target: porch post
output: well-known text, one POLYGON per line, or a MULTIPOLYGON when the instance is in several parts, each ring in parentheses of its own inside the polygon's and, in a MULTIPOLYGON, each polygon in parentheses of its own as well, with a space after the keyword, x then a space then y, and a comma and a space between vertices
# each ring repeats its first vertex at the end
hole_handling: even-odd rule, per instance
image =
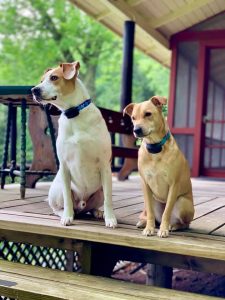
POLYGON ((124 33, 123 44, 124 42, 123 51, 123 56, 122 75, 122 79, 121 94, 120 103, 121 111, 127 104, 131 103, 132 97, 132 86, 133 64, 133 54, 134 42, 135 26, 135 22, 131 21, 125 21, 124 26, 124 33))
MULTIPOLYGON (((121 112, 132 100, 132 88, 133 66, 133 54, 134 42, 135 26, 135 22, 129 20, 124 22, 124 26, 123 49, 123 57, 122 72, 121 89, 120 106, 121 112)), ((126 179, 133 169, 133 167, 127 166, 126 162, 131 161, 130 159, 126 159, 120 158, 120 163, 122 167, 120 171, 117 176, 119 181, 120 180, 122 181, 126 179)), ((127 141, 124 140, 124 136, 120 134, 120 145, 127 146, 127 141)), ((137 166, 135 161, 135 170, 137 166)))

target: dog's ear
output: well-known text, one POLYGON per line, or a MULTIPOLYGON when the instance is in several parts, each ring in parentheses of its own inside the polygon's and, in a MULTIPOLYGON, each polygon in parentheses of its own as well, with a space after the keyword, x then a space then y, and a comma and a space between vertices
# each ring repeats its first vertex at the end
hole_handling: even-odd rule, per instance
POLYGON ((126 114, 130 116, 131 116, 133 109, 135 104, 133 103, 128 104, 124 109, 123 112, 123 116, 126 114))
POLYGON ((158 107, 162 107, 162 105, 166 105, 167 103, 167 99, 165 97, 159 96, 153 96, 150 100, 154 105, 158 107))
POLYGON ((80 66, 80 64, 77 60, 77 62, 69 63, 64 63, 60 64, 61 69, 62 67, 63 77, 67 80, 69 80, 78 75, 78 73, 80 66))

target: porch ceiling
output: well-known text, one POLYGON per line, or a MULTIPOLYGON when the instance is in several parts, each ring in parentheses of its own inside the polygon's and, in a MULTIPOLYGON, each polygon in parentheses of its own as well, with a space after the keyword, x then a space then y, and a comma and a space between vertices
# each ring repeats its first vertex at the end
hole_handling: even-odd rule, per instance
POLYGON ((159 61, 161 64, 170 67, 171 52, 169 49, 169 40, 172 35, 191 27, 221 12, 225 11, 225 0, 84 0, 69 0, 74 4, 85 12, 117 34, 122 36, 123 32, 124 20, 134 20, 137 24, 136 29, 135 46, 148 55, 159 61))

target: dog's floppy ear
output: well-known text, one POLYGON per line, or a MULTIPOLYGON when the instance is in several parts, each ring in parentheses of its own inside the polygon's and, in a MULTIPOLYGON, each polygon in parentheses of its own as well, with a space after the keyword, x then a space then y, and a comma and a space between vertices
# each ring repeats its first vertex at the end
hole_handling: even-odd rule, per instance
POLYGON ((167 99, 165 97, 159 96, 153 96, 150 100, 154 105, 158 107, 162 107, 162 105, 166 105, 167 103, 167 99))
POLYGON ((78 72, 80 67, 80 63, 78 62, 74 62, 72 63, 64 63, 60 64, 61 69, 62 67, 63 77, 67 80, 69 80, 78 75, 78 72))
POLYGON ((135 104, 133 103, 128 104, 124 109, 123 112, 123 116, 126 114, 130 116, 131 116, 133 109, 135 104))

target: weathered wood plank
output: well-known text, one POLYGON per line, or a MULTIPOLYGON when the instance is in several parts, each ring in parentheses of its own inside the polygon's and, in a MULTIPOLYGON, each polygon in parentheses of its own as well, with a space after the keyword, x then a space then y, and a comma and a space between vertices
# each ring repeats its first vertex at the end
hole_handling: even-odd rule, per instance
POLYGON ((139 204, 132 205, 118 209, 115 210, 115 213, 118 218, 124 218, 128 216, 135 215, 133 214, 139 213, 143 210, 144 206, 144 205, 143 201, 142 203, 137 203, 139 204))
POLYGON ((195 206, 199 204, 211 201, 217 198, 218 197, 208 196, 202 196, 201 194, 199 195, 198 196, 196 192, 194 195, 194 204, 195 206))
POLYGON ((1 270, 0 275, 0 280, 2 280, 2 286, 0 282, 0 291, 6 292, 4 295, 11 297, 15 297, 20 300, 41 299, 79 299, 113 299, 160 299, 164 300, 167 299, 172 300, 176 299, 181 300, 197 299, 201 300, 209 298, 213 300, 218 298, 199 295, 191 293, 187 293, 178 291, 140 285, 101 277, 65 272, 60 271, 14 263, 11 263, 0 260, 0 266, 1 270), (8 281, 8 283, 11 287, 6 286, 8 281))
POLYGON ((140 231, 132 229, 120 227, 113 230, 101 225, 102 223, 93 222, 91 226, 88 224, 84 224, 75 220, 72 226, 65 227, 60 225, 59 221, 54 219, 35 218, 35 217, 15 215, 4 214, 0 212, 0 228, 2 229, 16 231, 19 233, 27 232, 39 234, 66 238, 79 240, 88 241, 118 245, 149 250, 153 250, 163 252, 189 255, 192 256, 209 258, 219 260, 225 260, 224 242, 216 241, 212 243, 207 243, 207 236, 201 235, 197 238, 182 236, 182 232, 180 235, 173 235, 173 232, 168 239, 161 239, 155 236, 151 237, 142 236, 140 231))
POLYGON ((36 197, 38 198, 29 198, 29 200, 25 199, 16 200, 12 201, 13 200, 9 201, 0 202, 0 209, 7 209, 11 208, 16 210, 20 207, 22 210, 20 211, 23 211, 24 207, 25 207, 37 204, 37 203, 41 203, 43 206, 45 202, 44 201, 45 198, 41 197, 36 197))
MULTIPOLYGON (((191 231, 208 234, 214 231, 215 229, 224 224, 225 218, 224 220, 225 212, 225 207, 221 207, 223 208, 218 209, 199 218, 198 218, 191 223, 190 227, 191 231)), ((223 235, 224 235, 223 231, 222 234, 223 235)))
POLYGON ((35 201, 37 202, 23 204, 15 206, 10 206, 5 208, 9 211, 15 211, 27 213, 33 213, 33 212, 37 214, 37 213, 42 214, 48 214, 46 215, 52 214, 52 210, 49 206, 47 202, 43 201, 35 201))
POLYGON ((217 235, 225 237, 225 223, 223 226, 217 229, 210 234, 217 235))
MULTIPOLYGON (((195 206, 195 212, 194 219, 196 219, 209 213, 215 211, 213 210, 217 210, 222 207, 225 206, 225 198, 218 197, 214 199, 200 204, 195 206)), ((225 217, 224 220, 225 222, 225 217)))

